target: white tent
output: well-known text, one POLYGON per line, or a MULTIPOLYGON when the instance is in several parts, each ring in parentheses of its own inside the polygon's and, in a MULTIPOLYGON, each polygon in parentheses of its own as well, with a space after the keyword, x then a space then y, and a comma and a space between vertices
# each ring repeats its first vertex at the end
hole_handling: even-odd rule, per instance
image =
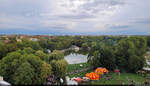
POLYGON ((11 84, 5 81, 1 80, 0 82, 0 86, 10 86, 11 84))
POLYGON ((66 76, 67 85, 78 85, 78 83, 76 81, 70 80, 69 76, 66 76))

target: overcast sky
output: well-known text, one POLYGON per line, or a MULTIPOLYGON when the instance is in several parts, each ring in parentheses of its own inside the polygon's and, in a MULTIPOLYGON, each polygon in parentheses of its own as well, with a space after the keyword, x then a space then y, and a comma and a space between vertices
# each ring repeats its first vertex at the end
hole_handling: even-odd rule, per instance
POLYGON ((0 0, 0 33, 9 33, 40 34, 91 34, 96 35, 94 34, 105 35, 103 34, 110 35, 149 35, 150 33, 150 0, 0 0))

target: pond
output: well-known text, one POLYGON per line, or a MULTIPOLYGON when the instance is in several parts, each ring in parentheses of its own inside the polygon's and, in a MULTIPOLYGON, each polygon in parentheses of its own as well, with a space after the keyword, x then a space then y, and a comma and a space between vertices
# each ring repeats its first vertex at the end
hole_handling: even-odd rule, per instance
POLYGON ((86 55, 75 53, 70 53, 70 54, 65 56, 65 60, 69 63, 67 64, 75 64, 87 62, 87 59, 88 55, 86 53, 86 55))

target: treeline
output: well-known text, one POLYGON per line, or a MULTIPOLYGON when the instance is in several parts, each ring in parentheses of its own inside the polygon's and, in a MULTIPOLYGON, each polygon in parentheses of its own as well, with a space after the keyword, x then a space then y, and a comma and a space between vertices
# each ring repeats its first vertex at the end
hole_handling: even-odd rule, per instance
POLYGON ((113 37, 109 36, 56 36, 55 39, 44 39, 39 41, 40 46, 44 49, 51 49, 52 51, 56 49, 56 50, 60 50, 69 48, 71 45, 75 45, 84 49, 85 50, 87 50, 87 48, 92 46, 92 42, 99 42, 100 44, 104 44, 103 43, 107 45, 115 45, 118 41, 118 40, 122 39, 122 37, 116 36, 113 37))
POLYGON ((92 49, 89 54, 88 58, 88 62, 96 68, 96 67, 100 67, 99 66, 108 68, 110 70, 119 69, 124 72, 135 72, 141 69, 142 69, 145 64, 145 60, 144 55, 146 52, 148 48, 147 44, 147 38, 145 37, 128 37, 130 38, 125 38, 120 40, 117 44, 113 46, 109 46, 104 44, 102 45, 98 43, 93 43, 92 49))

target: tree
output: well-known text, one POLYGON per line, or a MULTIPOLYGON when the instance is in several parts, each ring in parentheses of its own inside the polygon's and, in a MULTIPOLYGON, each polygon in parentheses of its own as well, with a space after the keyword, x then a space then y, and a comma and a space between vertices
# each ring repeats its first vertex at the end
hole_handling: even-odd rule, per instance
POLYGON ((63 59, 61 60, 56 61, 56 71, 54 71, 54 74, 58 77, 65 77, 65 75, 67 70, 67 66, 68 62, 67 64, 66 60, 63 59))
POLYGON ((50 57, 50 63, 52 66, 52 70, 54 74, 55 75, 60 78, 60 77, 64 77, 66 74, 66 68, 68 63, 67 63, 65 59, 64 61, 64 54, 59 51, 54 50, 51 54, 50 57))
POLYGON ((48 49, 48 45, 47 40, 40 40, 39 43, 42 48, 44 48, 48 49))
POLYGON ((9 82, 11 83, 12 82, 13 84, 12 77, 12 76, 15 72, 19 66, 19 64, 20 66, 23 61, 21 62, 20 63, 19 59, 21 56, 21 54, 17 52, 13 52, 11 53, 10 53, 0 61, 0 73, 4 78, 5 79, 9 82))
POLYGON ((21 53, 24 54, 28 53, 26 54, 31 54, 35 53, 35 49, 34 51, 31 47, 25 47, 22 51, 21 53))
POLYGON ((0 43, 0 59, 1 59, 5 56, 6 56, 8 50, 7 49, 5 44, 4 43, 0 43))
POLYGON ((115 64, 115 56, 113 51, 111 47, 109 47, 103 46, 98 49, 99 50, 94 51, 92 55, 88 57, 88 59, 89 63, 95 67, 95 68, 100 67, 100 66, 105 67, 111 70, 112 70, 116 67, 115 64))
POLYGON ((89 63, 95 68, 101 66, 100 59, 100 55, 99 51, 94 51, 92 55, 88 56, 88 63, 89 63))
POLYGON ((26 47, 30 47, 35 50, 41 50, 42 49, 39 43, 34 41, 30 41, 25 39, 23 39, 22 42, 17 42, 17 47, 18 45, 19 49, 22 49, 26 47))
POLYGON ((120 70, 124 71, 128 70, 127 65, 128 67, 129 55, 134 52, 134 43, 126 39, 119 41, 118 45, 116 47, 116 64, 119 68, 120 70))
POLYGON ((86 51, 87 49, 88 51, 88 44, 87 43, 83 43, 82 45, 82 49, 86 51))
POLYGON ((18 67, 20 68, 17 68, 17 69, 14 75, 13 74, 13 79, 14 83, 12 84, 19 85, 32 85, 32 81, 34 78, 34 71, 31 67, 31 65, 27 62, 23 63, 18 67))
POLYGON ((146 49, 146 44, 147 46, 145 38, 139 37, 130 37, 132 38, 128 38, 121 40, 120 41, 117 46, 116 49, 116 56, 117 58, 116 63, 119 68, 125 71, 132 72, 136 72, 138 70, 142 69, 145 63, 145 59, 144 56, 146 49))
POLYGON ((140 56, 133 55, 131 57, 130 55, 129 62, 128 61, 129 65, 128 63, 129 72, 135 72, 142 69, 144 64, 146 64, 144 62, 144 58, 138 57, 140 56))
POLYGON ((55 50, 51 53, 50 57, 50 61, 55 60, 59 60, 64 59, 64 54, 62 52, 55 50))
POLYGON ((96 44, 96 46, 92 47, 92 48, 89 53, 88 58, 88 62, 92 64, 95 68, 96 67, 102 66, 107 68, 111 70, 115 69, 113 68, 118 68, 122 71, 131 72, 135 72, 143 68, 144 64, 145 64, 145 60, 144 55, 146 51, 146 46, 147 46, 146 42, 147 43, 144 37, 132 37, 128 38, 125 38, 121 40, 117 44, 113 46, 109 46, 102 43, 103 44, 96 44))
POLYGON ((10 52, 18 50, 18 48, 16 44, 14 43, 7 44, 3 43, 0 43, 0 59, 2 59, 4 57, 10 52))
POLYGON ((112 47, 108 47, 107 45, 107 47, 105 46, 103 47, 99 50, 100 55, 100 59, 99 59, 101 64, 103 65, 101 66, 108 68, 106 69, 112 70, 116 68, 115 61, 115 55, 113 50, 112 47))
POLYGON ((46 62, 49 62, 49 55, 45 54, 43 51, 39 50, 35 52, 36 57, 37 56, 42 60, 46 62))
POLYGON ((96 42, 92 42, 91 45, 92 48, 96 47, 96 42))
POLYGON ((52 66, 51 65, 46 63, 47 62, 44 62, 41 67, 40 74, 40 78, 41 82, 40 80, 41 84, 42 84, 46 82, 46 78, 50 75, 52 74, 52 66))
POLYGON ((47 75, 52 73, 51 66, 51 65, 46 63, 46 62, 41 60, 39 57, 34 55, 34 53, 27 53, 22 50, 21 50, 14 52, 10 53, 0 61, 0 73, 4 78, 4 79, 13 84, 16 84, 22 82, 21 84, 38 84, 38 85, 42 84, 47 77, 47 75), (25 81, 24 82, 20 81, 24 78, 25 78, 25 81), (30 76, 31 74, 32 72, 32 76, 30 76), (26 75, 30 74, 29 75, 29 76, 26 75), (29 69, 29 73, 28 71, 29 69), (30 80, 31 78, 31 82, 30 80), (15 81, 16 79, 16 83, 15 81), (28 66, 25 66, 26 65, 28 66))

